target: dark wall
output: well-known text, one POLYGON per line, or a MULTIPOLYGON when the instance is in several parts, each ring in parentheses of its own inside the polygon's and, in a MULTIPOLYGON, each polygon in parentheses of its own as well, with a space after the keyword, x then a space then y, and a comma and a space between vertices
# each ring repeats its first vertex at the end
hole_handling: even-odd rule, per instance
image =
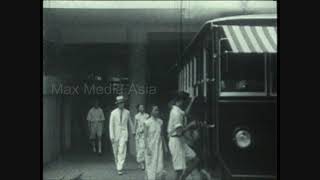
POLYGON ((73 101, 72 97, 57 95, 50 93, 50 86, 64 82, 59 79, 55 77, 45 76, 43 78, 43 141, 43 164, 46 164, 58 158, 62 154, 70 150, 72 144, 71 135, 71 122, 73 117, 72 115, 73 101))
POLYGON ((127 65, 128 61, 128 49, 127 45, 121 44, 112 43, 106 44, 67 44, 61 45, 53 43, 49 43, 44 49, 45 59, 46 60, 44 69, 49 75, 60 76, 64 75, 67 76, 72 76, 73 79, 86 79, 88 75, 92 73, 101 75, 105 78, 114 76, 119 77, 128 77, 128 69, 127 65))

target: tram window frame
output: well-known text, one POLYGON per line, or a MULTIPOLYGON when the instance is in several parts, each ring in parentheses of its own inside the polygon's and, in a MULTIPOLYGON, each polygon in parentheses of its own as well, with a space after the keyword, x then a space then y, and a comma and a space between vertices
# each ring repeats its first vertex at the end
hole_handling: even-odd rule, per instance
POLYGON ((203 93, 203 89, 201 92, 200 89, 202 88, 198 87, 203 83, 203 68, 202 57, 201 55, 197 50, 192 56, 196 63, 195 68, 196 68, 195 71, 195 77, 196 75, 195 80, 196 80, 195 83, 194 87, 195 87, 197 96, 198 96, 203 93))
POLYGON ((203 83, 204 79, 203 78, 203 62, 202 55, 197 54, 195 57, 196 57, 197 61, 197 77, 199 85, 202 83, 203 83))
POLYGON ((192 84, 194 88, 197 84, 197 58, 194 56, 192 56, 193 66, 193 84, 192 84))
POLYGON ((200 83, 199 81, 198 72, 199 71, 198 68, 199 64, 198 66, 198 60, 196 55, 192 55, 191 58, 192 63, 193 61, 192 66, 193 72, 192 76, 193 80, 192 79, 193 94, 194 96, 198 96, 199 94, 198 89, 199 89, 198 87, 200 83))
POLYGON ((193 64, 192 58, 189 57, 188 60, 189 74, 188 80, 189 82, 189 92, 192 96, 193 94, 193 80, 192 82, 193 78, 193 66, 192 62, 193 64))
POLYGON ((222 91, 222 88, 220 84, 219 89, 219 96, 222 97, 233 97, 252 96, 267 96, 268 87, 267 78, 267 56, 266 54, 256 53, 234 53, 226 51, 224 52, 223 52, 220 59, 219 68, 219 82, 222 83, 222 61, 223 61, 222 57, 225 56, 231 55, 231 54, 236 56, 237 55, 247 55, 251 56, 252 55, 259 56, 259 55, 263 56, 263 57, 264 64, 263 62, 264 69, 264 80, 263 85, 264 83, 264 87, 263 91, 240 91, 242 92, 236 91, 222 91))
POLYGON ((273 84, 274 82, 273 75, 276 74, 275 81, 276 85, 277 86, 278 71, 277 67, 278 68, 277 64, 278 60, 277 55, 276 53, 274 53, 267 55, 269 56, 270 64, 270 83, 269 88, 270 86, 269 92, 270 90, 270 96, 277 96, 277 87, 276 88, 274 93, 273 87, 274 89, 273 84), (274 70, 272 66, 274 65, 276 69, 275 68, 275 72, 272 70, 274 70))
POLYGON ((209 54, 208 49, 207 51, 206 46, 204 46, 200 49, 202 49, 202 65, 203 69, 202 73, 203 77, 203 96, 206 97, 207 97, 208 93, 208 86, 207 82, 208 78, 208 68, 209 54))

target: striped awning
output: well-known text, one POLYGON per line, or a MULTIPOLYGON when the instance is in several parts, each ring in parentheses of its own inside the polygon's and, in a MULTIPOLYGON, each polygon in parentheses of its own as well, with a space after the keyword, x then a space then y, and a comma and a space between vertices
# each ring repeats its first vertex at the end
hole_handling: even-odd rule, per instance
POLYGON ((222 26, 224 31, 232 50, 232 52, 237 53, 276 53, 277 51, 277 34, 276 27, 274 26, 222 26))

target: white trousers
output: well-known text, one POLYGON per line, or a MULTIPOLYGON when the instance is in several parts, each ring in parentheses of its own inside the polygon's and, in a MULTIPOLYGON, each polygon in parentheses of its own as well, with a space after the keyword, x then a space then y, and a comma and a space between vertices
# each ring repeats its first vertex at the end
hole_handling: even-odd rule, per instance
POLYGON ((170 149, 173 165, 174 170, 182 170, 186 169, 187 166, 186 165, 187 161, 192 159, 196 157, 196 155, 194 151, 184 142, 182 138, 174 137, 170 137, 169 140, 169 151, 170 149))
POLYGON ((122 139, 121 139, 117 141, 116 141, 112 144, 113 150, 115 161, 116 167, 118 171, 123 170, 124 163, 126 158, 127 145, 127 141, 126 141, 122 139))

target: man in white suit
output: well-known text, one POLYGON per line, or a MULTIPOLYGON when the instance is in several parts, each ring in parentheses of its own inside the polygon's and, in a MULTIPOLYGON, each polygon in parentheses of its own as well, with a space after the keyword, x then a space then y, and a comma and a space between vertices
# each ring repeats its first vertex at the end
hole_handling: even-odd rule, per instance
POLYGON ((133 124, 130 117, 130 113, 129 110, 125 109, 124 106, 125 100, 123 96, 117 96, 116 99, 116 103, 118 107, 111 112, 110 117, 109 125, 110 139, 112 144, 115 161, 116 167, 119 175, 123 175, 123 168, 126 157, 127 146, 128 136, 128 125, 132 126, 133 128, 133 124))

